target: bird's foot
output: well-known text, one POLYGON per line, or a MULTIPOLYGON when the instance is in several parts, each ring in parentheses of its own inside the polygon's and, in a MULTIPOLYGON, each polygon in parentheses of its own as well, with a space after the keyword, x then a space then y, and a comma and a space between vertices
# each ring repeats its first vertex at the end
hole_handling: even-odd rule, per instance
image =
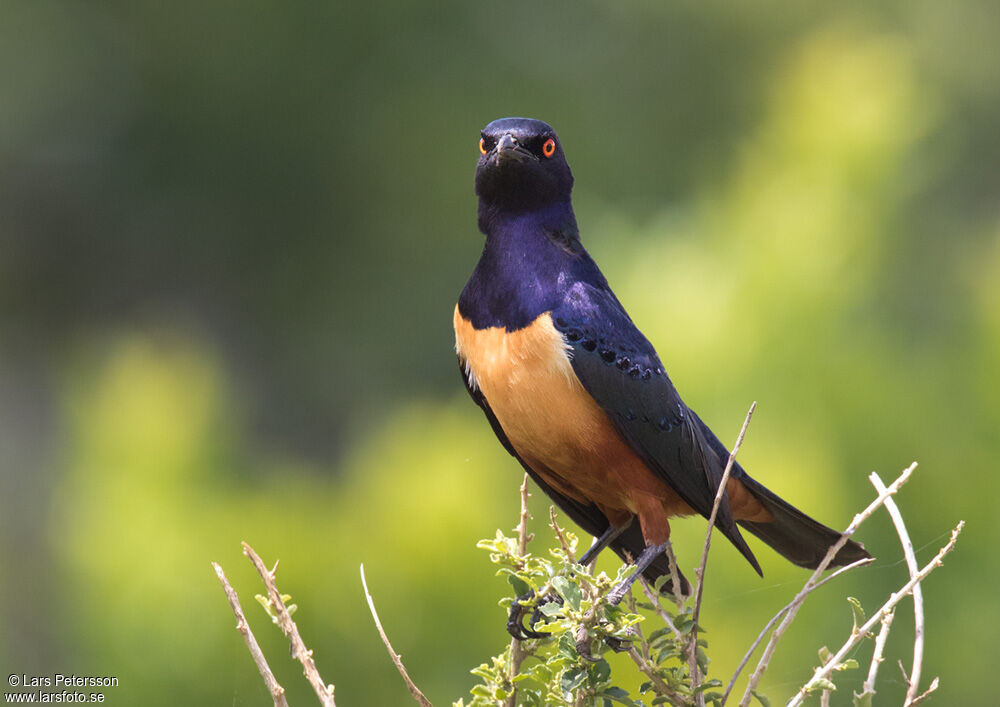
POLYGON ((620 603, 629 589, 632 583, 627 580, 625 580, 614 587, 608 594, 606 598, 609 604, 616 606, 620 603))
POLYGON ((562 603, 562 599, 554 594, 543 597, 543 601, 539 602, 532 610, 528 627, 523 624, 528 607, 523 604, 534 599, 535 595, 533 589, 528 592, 516 598, 511 607, 506 627, 513 638, 521 640, 544 638, 551 634, 534 630, 529 626, 533 626, 542 619, 543 615, 538 607, 541 604, 553 602, 562 603))
MULTIPOLYGON (((576 637, 576 648, 579 655, 585 660, 589 662, 597 662, 601 660, 600 656, 594 657, 591 651, 591 642, 588 637, 586 629, 582 626, 577 630, 576 637)), ((626 652, 630 650, 632 646, 631 641, 626 639, 613 636, 605 636, 602 640, 613 652, 626 652)))
POLYGON ((658 556, 664 552, 666 548, 666 543, 663 544, 647 546, 635 561, 635 571, 612 589, 607 596, 607 601, 614 606, 620 603, 632 585, 658 556))

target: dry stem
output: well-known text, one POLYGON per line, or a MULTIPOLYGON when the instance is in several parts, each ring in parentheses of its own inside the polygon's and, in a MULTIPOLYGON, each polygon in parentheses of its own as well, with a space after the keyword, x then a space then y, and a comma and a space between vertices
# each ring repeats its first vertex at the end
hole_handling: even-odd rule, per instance
POLYGON ((868 696, 874 696, 875 692, 875 684, 878 670, 880 665, 884 660, 883 655, 885 646, 894 616, 894 611, 892 611, 882 617, 880 630, 876 639, 868 675, 862 687, 862 693, 856 696, 862 698, 868 696))
POLYGON ((894 494, 909 479, 917 465, 915 461, 902 472, 896 480, 861 512, 856 515, 839 540, 832 545, 803 588, 795 597, 787 610, 784 618, 771 635, 769 640, 755 670, 751 675, 738 707, 747 707, 754 691, 772 658, 778 642, 796 616, 807 595, 813 590, 821 575, 839 551, 862 523, 874 513, 890 495, 894 494))
MULTIPOLYGON (((903 707, 909 707, 918 696, 922 665, 924 642, 924 606, 921 585, 917 582, 912 591, 914 606, 914 650, 913 661, 908 681, 908 689, 903 707)), ((909 536, 899 509, 891 498, 887 498, 885 505, 899 536, 911 579, 918 573, 918 567, 912 542, 909 536)), ((880 494, 886 488, 877 473, 873 472, 868 478, 880 494)), ((874 680, 870 688, 874 691, 874 680)))
POLYGON ((550 520, 550 526, 556 535, 559 542, 570 564, 576 564, 576 559, 573 551, 565 537, 563 530, 558 523, 554 506, 549 506, 550 520))
POLYGON ((656 688, 657 693, 667 697, 671 700, 673 704, 684 704, 684 698, 674 691, 657 673, 651 664, 632 646, 627 653, 635 663, 640 671, 649 678, 656 688))
POLYGON ((292 656, 302 663, 305 675, 324 707, 335 707, 334 694, 334 686, 325 683, 319 673, 312 656, 312 651, 306 648, 297 628, 289 613, 275 584, 274 576, 277 566, 269 571, 252 547, 243 541, 242 545, 244 553, 258 571, 267 588, 269 598, 276 614, 278 625, 291 644, 292 656))
MULTIPOLYGON (((527 552, 527 544, 530 538, 527 532, 527 522, 529 515, 527 504, 529 495, 528 490, 529 475, 525 472, 520 489, 520 512, 518 528, 518 547, 519 557, 524 557, 527 552)), ((509 677, 512 686, 511 691, 504 703, 505 707, 512 707, 516 706, 517 688, 513 680, 518 674, 526 654, 521 641, 516 638, 511 638, 511 656, 509 677)), ((554 510, 552 511, 552 522, 555 526, 554 510)))
POLYGON ((912 592, 914 587, 941 564, 942 558, 952 550, 964 526, 964 521, 960 521, 951 534, 950 538, 933 559, 886 601, 883 605, 865 624, 854 631, 842 647, 822 666, 816 669, 813 676, 786 705, 786 707, 796 707, 801 704, 817 681, 824 679, 842 662, 847 655, 871 630, 885 615, 892 611, 899 601, 912 592))
MULTIPOLYGON (((775 625, 793 606, 796 601, 792 601, 777 612, 764 627, 743 657, 729 683, 723 695, 721 705, 725 704, 736 683, 738 677, 759 645, 775 625)), ((815 591, 828 582, 842 574, 858 567, 873 563, 875 558, 864 558, 840 568, 815 584, 810 591, 815 591)))
POLYGON ((663 609, 659 602, 659 599, 653 586, 643 576, 639 580, 647 597, 651 603, 654 610, 660 618, 672 632, 678 645, 682 644, 684 639, 681 633, 676 627, 668 613, 663 609))
POLYGON ((228 581, 222 568, 218 563, 212 562, 213 567, 223 587, 233 611, 237 619, 237 630, 242 634, 246 644, 260 672, 273 699, 275 707, 288 707, 284 688, 278 683, 265 658, 248 624, 236 592, 228 581))
MULTIPOLYGON (((712 534, 719 510, 736 456, 741 446, 756 405, 754 400, 749 409, 736 442, 730 454, 717 490, 709 520, 699 566, 696 571, 695 600, 692 618, 693 622, 688 647, 688 663, 692 689, 696 689, 700 683, 700 676, 697 661, 697 632, 703 593, 703 580, 710 547, 712 534)), ((704 693, 699 691, 696 695, 696 704, 704 706, 704 693)))
POLYGON ((397 670, 402 677, 415 701, 423 707, 433 707, 430 702, 417 687, 409 676, 401 660, 401 655, 394 651, 380 621, 371 595, 367 585, 363 563, 360 567, 361 579, 366 598, 373 618, 379 634, 397 670))

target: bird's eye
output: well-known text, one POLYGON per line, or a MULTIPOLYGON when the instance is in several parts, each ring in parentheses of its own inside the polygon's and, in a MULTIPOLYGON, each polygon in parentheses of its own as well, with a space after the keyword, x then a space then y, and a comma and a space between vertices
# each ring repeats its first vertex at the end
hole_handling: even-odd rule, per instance
POLYGON ((544 143, 542 149, 543 155, 547 158, 552 157, 555 151, 556 146, 553 138, 548 138, 544 143))
POLYGON ((479 140, 479 151, 484 155, 488 152, 485 138, 484 137, 479 140))

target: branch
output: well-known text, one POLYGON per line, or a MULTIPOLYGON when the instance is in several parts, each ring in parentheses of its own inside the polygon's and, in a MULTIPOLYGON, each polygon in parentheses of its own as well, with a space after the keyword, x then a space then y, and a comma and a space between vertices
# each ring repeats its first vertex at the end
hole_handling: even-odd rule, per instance
POLYGON ((921 703, 929 697, 931 693, 937 690, 939 684, 939 680, 936 676, 931 682, 927 690, 913 700, 910 704, 915 706, 921 703))
MULTIPOLYGON (((529 515, 527 504, 529 495, 528 490, 528 482, 529 476, 525 472, 520 489, 520 512, 518 528, 518 547, 519 557, 523 558, 527 551, 527 544, 530 538, 527 532, 527 522, 529 515)), ((516 707, 517 689, 514 678, 518 675, 525 656, 524 648, 521 641, 512 637, 510 646, 511 656, 509 677, 512 686, 511 691, 505 702, 505 707, 516 707)), ((558 529, 555 523, 554 509, 549 508, 553 526, 558 529)), ((564 542, 567 552, 567 556, 572 562, 572 556, 564 542)), ((557 529, 558 539, 563 540, 562 534, 557 529)))
POLYGON ((647 597, 652 605, 653 609, 659 617, 672 632, 678 645, 682 644, 684 640, 683 636, 676 627, 668 613, 663 609, 656 592, 653 586, 644 577, 640 577, 639 580, 647 597))
POLYGON ((297 628, 289 613, 275 584, 274 576, 277 566, 269 571, 252 547, 243 541, 242 545, 244 553, 258 571, 267 588, 269 598, 275 610, 278 625, 291 644, 292 657, 298 659, 303 665, 304 673, 324 707, 335 707, 333 684, 327 685, 319 674, 312 656, 312 651, 306 648, 297 628))
POLYGON ((670 699, 672 704, 686 704, 685 698, 672 689, 657 672, 653 666, 632 646, 628 649, 628 654, 641 672, 648 677, 655 687, 658 695, 662 695, 670 699))
POLYGON ((772 634, 754 672, 750 677, 747 687, 738 707, 747 707, 754 691, 774 654, 778 642, 796 616, 807 596, 815 587, 821 575, 839 551, 862 523, 868 518, 884 503, 886 498, 895 493, 910 478, 917 465, 915 461, 902 472, 896 480, 861 512, 856 515, 839 540, 832 545, 803 588, 795 597, 787 610, 785 617, 772 634))
POLYGON ((218 563, 212 562, 213 567, 223 587, 233 611, 237 619, 237 629, 243 636, 245 642, 260 672, 273 699, 275 707, 288 707, 284 688, 278 683, 265 658, 249 626, 243 611, 237 594, 228 581, 222 568, 218 563))
POLYGON ((935 569, 941 565, 941 561, 953 548, 964 526, 964 521, 960 521, 952 532, 949 540, 931 561, 887 600, 885 604, 862 626, 858 628, 838 651, 821 667, 817 668, 813 676, 786 705, 786 707, 796 707, 801 704, 815 683, 827 677, 843 660, 852 649, 870 632, 872 628, 906 596, 911 593, 914 587, 935 569))
POLYGON ((894 616, 894 611, 892 611, 882 617, 880 630, 876 639, 868 675, 862 687, 862 694, 856 694, 857 698, 862 699, 866 697, 873 697, 875 693, 875 684, 878 670, 880 665, 884 660, 883 655, 885 646, 894 616))
MULTIPOLYGON (((736 456, 741 446, 756 405, 754 400, 749 409, 736 442, 730 454, 717 490, 709 519, 699 567, 696 571, 695 601, 692 618, 693 622, 688 649, 688 664, 693 691, 700 685, 699 669, 697 662, 697 639, 698 623, 702 601, 704 573, 707 563, 712 534, 719 510, 736 456)), ((698 705, 704 706, 704 697, 702 692, 696 692, 696 701, 698 705)))
MULTIPOLYGON (((549 526, 554 532, 570 564, 576 564, 575 554, 566 539, 562 528, 559 526, 554 506, 549 506, 550 520, 549 526)), ((591 572, 594 563, 591 563, 591 572)), ((522 555, 525 553, 522 551, 522 555)))
MULTIPOLYGON (((910 707, 918 695, 921 672, 924 643, 924 606, 921 586, 918 581, 912 591, 914 606, 915 623, 914 630, 914 653, 912 666, 908 680, 908 688, 903 707, 910 707)), ((918 573, 918 567, 912 542, 909 536, 899 509, 891 498, 887 498, 885 505, 899 536, 911 579, 918 573)), ((886 488, 877 473, 873 472, 869 477, 876 490, 880 493, 886 488)), ((874 680, 869 687, 874 692, 874 680)))
MULTIPOLYGON (((779 620, 793 607, 795 599, 777 612, 764 627, 743 657, 729 683, 722 697, 721 704, 725 704, 735 685, 736 680, 761 642, 779 620)), ((874 562, 874 558, 865 558, 840 568, 815 584, 810 591, 815 591, 838 576, 848 571, 874 562)))
POLYGON ((374 602, 367 585, 363 563, 360 567, 361 578, 365 594, 371 613, 380 636, 396 668, 402 677, 415 701, 423 707, 432 707, 431 703, 416 686, 409 676, 401 660, 401 656, 394 651, 378 617, 374 602))

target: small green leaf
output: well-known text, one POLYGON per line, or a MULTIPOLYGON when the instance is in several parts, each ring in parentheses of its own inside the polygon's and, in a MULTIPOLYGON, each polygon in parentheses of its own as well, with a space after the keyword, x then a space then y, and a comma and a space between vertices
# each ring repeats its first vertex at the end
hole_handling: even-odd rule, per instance
POLYGON ((809 690, 811 692, 821 690, 826 690, 835 691, 836 687, 834 683, 828 679, 824 678, 820 678, 815 680, 809 690))
POLYGON ((485 680, 490 680, 494 678, 491 672, 488 665, 484 663, 474 669, 470 670, 470 673, 485 680))
POLYGON ((630 707, 636 707, 636 703, 631 699, 627 691, 617 686, 610 686, 600 694, 620 704, 628 705, 630 707))
POLYGON ((865 612, 859 600, 853 597, 848 597, 847 600, 850 604, 853 612, 854 628, 855 633, 865 622, 866 618, 865 612))
POLYGON ((819 649, 818 654, 821 665, 825 665, 829 661, 832 656, 832 654, 828 648, 828 647, 824 645, 819 649))
POLYGON ((591 685, 599 685, 607 681, 610 677, 611 670, 610 666, 606 660, 601 659, 593 665, 591 676, 591 685))
POLYGON ((660 594, 664 586, 671 578, 670 574, 665 574, 659 576, 654 582, 653 586, 655 591, 660 594))
POLYGON ((515 592, 517 597, 523 596, 529 593, 531 590, 530 586, 520 578, 514 575, 509 575, 508 580, 515 592))
POLYGON ((837 666, 835 668, 836 671, 841 671, 851 669, 857 669, 859 666, 858 661, 852 658, 853 659, 848 659, 841 663, 837 666))
POLYGON ((760 703, 762 707, 770 707, 770 702, 768 698, 764 695, 760 694, 756 691, 751 691, 752 696, 760 703))
POLYGON ((647 640, 652 643, 662 636, 667 636, 671 635, 669 627, 663 627, 658 629, 657 629, 650 633, 647 640))
POLYGON ((549 602, 538 607, 538 608, 541 613, 547 617, 551 617, 557 615, 562 609, 562 605, 557 602, 549 602))
POLYGON ((587 668, 580 666, 571 669, 565 672, 562 677, 560 683, 563 691, 568 692, 579 686, 587 678, 587 668))
POLYGON ((564 576, 558 576, 552 578, 552 585, 556 590, 566 601, 574 611, 579 611, 582 598, 582 593, 580 588, 576 583, 564 576))
POLYGON ((558 655, 571 661, 577 660, 578 656, 576 649, 574 637, 569 634, 564 634, 559 638, 558 649, 558 655))

